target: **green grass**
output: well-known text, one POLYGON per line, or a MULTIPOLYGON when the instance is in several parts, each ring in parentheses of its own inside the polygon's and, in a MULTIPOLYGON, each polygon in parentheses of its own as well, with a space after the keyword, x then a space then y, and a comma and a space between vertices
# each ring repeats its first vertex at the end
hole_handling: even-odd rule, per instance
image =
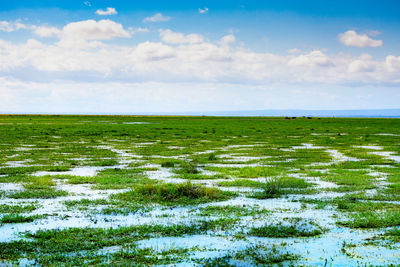
POLYGON ((255 207, 249 207, 233 206, 227 205, 229 206, 210 206, 198 208, 194 209, 194 211, 199 211, 198 215, 201 216, 216 216, 225 218, 236 217, 245 217, 243 216, 260 217, 266 215, 270 212, 269 211, 255 207))
POLYGON ((256 181, 247 179, 236 179, 233 181, 223 181, 218 183, 219 186, 234 187, 246 187, 257 188, 261 188, 263 187, 265 183, 263 182, 256 181))
MULTIPOLYGON (((61 252, 63 254, 68 253, 86 251, 86 253, 94 252, 102 248, 113 246, 127 246, 130 244, 134 246, 136 241, 151 238, 151 237, 191 235, 205 233, 210 230, 223 229, 230 226, 232 222, 226 219, 202 221, 186 225, 182 224, 168 225, 168 226, 153 224, 104 229, 98 228, 73 228, 61 230, 60 229, 50 230, 40 230, 35 233, 27 233, 26 237, 32 241, 21 241, 4 242, 0 243, 0 260, 15 260, 19 258, 38 259, 37 263, 42 263, 47 262, 49 254, 57 255, 61 252)), ((63 264, 54 257, 51 262, 53 263, 58 262, 63 264)))
POLYGON ((0 213, 21 213, 30 212, 37 209, 38 207, 38 206, 34 204, 20 205, 22 204, 16 205, 1 204, 0 207, 0 213))
MULTIPOLYGON (((260 192, 256 192, 249 197, 260 199, 277 198, 284 194, 291 193, 303 193, 300 191, 295 191, 298 189, 304 189, 312 186, 312 184, 305 181, 304 179, 292 177, 278 177, 269 179, 259 187, 264 190, 260 192)), ((313 191, 308 191, 311 192, 313 191)))
POLYGON ((400 211, 376 212, 367 211, 365 212, 355 213, 350 216, 349 220, 341 221, 337 222, 341 225, 346 226, 352 228, 383 228, 395 226, 400 226, 400 211))
MULTIPOLYGON (((33 233, 28 239, 0 245, 0 258, 9 260, 24 257, 35 260, 36 265, 61 265, 67 262, 71 265, 171 265, 187 261, 191 251, 202 251, 203 248, 173 248, 163 251, 137 248, 136 242, 147 238, 163 236, 214 235, 230 240, 238 238, 251 245, 246 233, 250 231, 247 219, 269 224, 258 232, 266 235, 301 236, 305 230, 324 230, 308 223, 302 228, 302 221, 279 225, 271 224, 276 212, 291 214, 298 211, 272 208, 270 212, 255 206, 240 205, 216 207, 198 204, 227 200, 236 195, 243 197, 246 193, 233 194, 195 184, 167 184, 147 178, 151 171, 167 168, 175 173, 174 177, 190 180, 227 179, 219 182, 219 186, 262 189, 253 203, 268 203, 270 197, 282 197, 281 202, 289 193, 302 202, 301 211, 314 208, 330 209, 342 225, 360 228, 375 228, 398 227, 399 204, 389 203, 400 199, 400 164, 376 155, 369 154, 370 150, 353 147, 360 145, 377 145, 400 155, 400 138, 396 136, 380 136, 376 133, 400 134, 400 119, 319 118, 305 119, 227 117, 123 116, 0 116, 0 183, 16 183, 24 187, 24 191, 0 191, 0 199, 7 201, 0 205, 0 216, 18 214, 28 217, 38 206, 34 199, 53 198, 68 195, 65 191, 57 190, 58 180, 74 185, 91 184, 93 189, 129 189, 127 192, 96 200, 84 199, 65 202, 65 209, 82 213, 89 218, 96 218, 100 213, 105 222, 112 222, 114 215, 122 217, 131 213, 139 218, 149 216, 150 209, 159 209, 156 204, 165 205, 159 219, 168 221, 168 211, 176 206, 191 205, 186 212, 173 218, 193 221, 187 226, 166 225, 105 229, 70 229, 33 233), (92 166, 118 166, 121 159, 134 160, 127 169, 107 168, 93 177, 82 177, 56 174, 75 167, 92 166), (344 197, 302 200, 301 195, 326 192, 342 192, 344 197), (362 160, 332 163, 328 148, 362 160), (338 184, 339 188, 319 189, 308 181, 307 177, 315 177, 338 184), (386 173, 388 186, 382 188, 378 179, 367 174, 370 170, 386 173), (317 149, 303 149, 291 150, 292 146, 300 146, 305 143, 324 147, 317 149), (229 155, 237 157, 265 157, 243 161, 229 162, 229 155), (121 246, 116 253, 98 253, 100 248, 121 246), (28 167, 11 167, 6 164, 13 161, 25 161, 28 167), (51 171, 55 174, 41 177, 30 175, 38 171, 51 171), (9 198, 28 199, 19 206, 9 203, 9 198), (255 181, 250 178, 268 178, 273 182, 267 184, 255 181), (118 149, 133 155, 122 156, 106 147, 118 149), (131 125, 123 124, 132 121, 148 122, 147 124, 131 125), (377 194, 367 194, 366 189, 377 189, 377 194), (206 176, 202 169, 217 173, 206 176), (301 178, 293 178, 298 173, 301 178)), ((214 265, 221 264, 270 265, 275 262, 289 265, 295 257, 289 251, 255 245, 239 251, 232 251, 214 261, 206 258, 187 264, 214 265)), ((385 229, 388 237, 397 238, 396 229, 385 229)), ((60 214, 53 214, 56 219, 62 218, 60 214)))
POLYGON ((190 205, 208 202, 226 200, 236 195, 233 193, 225 192, 218 189, 205 187, 198 185, 194 185, 190 183, 178 184, 165 183, 161 184, 150 184, 138 185, 131 190, 130 191, 113 195, 111 198, 123 201, 137 203, 156 203, 166 205, 172 205, 176 204, 181 205, 190 205))
POLYGON ((136 185, 140 183, 144 183, 149 181, 142 168, 125 169, 115 168, 100 171, 96 176, 91 177, 87 176, 69 176, 67 182, 71 184, 93 184, 95 189, 122 189, 131 187, 136 185))
POLYGON ((43 217, 39 215, 31 216, 26 216, 19 214, 8 214, 10 215, 5 215, 0 219, 0 223, 6 224, 7 223, 19 223, 32 222, 37 219, 41 218, 43 217))
POLYGON ((233 263, 239 263, 243 262, 250 263, 255 266, 272 266, 277 265, 279 266, 285 262, 286 264, 290 263, 292 264, 299 259, 299 255, 294 254, 286 251, 287 252, 282 251, 274 246, 256 245, 252 245, 242 250, 237 252, 233 252, 222 257, 212 258, 214 259, 201 260, 197 261, 203 266, 237 266, 233 263))
POLYGON ((400 242, 400 228, 396 228, 392 229, 385 231, 384 236, 385 236, 397 243, 400 242))
POLYGON ((299 225, 298 224, 282 225, 284 224, 270 225, 266 225, 259 227, 252 227, 248 234, 254 236, 260 237, 277 238, 300 237, 310 237, 319 235, 323 232, 321 228, 312 224, 306 224, 304 223, 299 225))
POLYGON ((19 199, 47 199, 60 197, 67 196, 68 192, 61 190, 57 190, 53 188, 48 188, 50 189, 27 190, 13 193, 6 195, 10 198, 19 199))

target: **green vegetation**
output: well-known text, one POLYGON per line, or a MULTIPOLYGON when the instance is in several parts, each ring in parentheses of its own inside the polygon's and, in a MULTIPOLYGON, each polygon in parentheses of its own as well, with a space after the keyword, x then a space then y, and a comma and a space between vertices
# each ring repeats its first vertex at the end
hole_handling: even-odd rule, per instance
POLYGON ((73 184, 93 184, 94 189, 122 189, 131 187, 136 185, 140 183, 148 182, 147 176, 144 173, 142 168, 127 169, 115 168, 110 169, 102 170, 95 176, 73 176, 65 177, 68 179, 68 183, 73 184))
POLYGON ((4 223, 19 223, 32 222, 37 219, 44 217, 39 215, 33 216, 26 216, 18 214, 11 214, 9 215, 4 215, 2 218, 1 216, 0 223, 6 224, 4 223))
POLYGON ((13 205, 3 204, 1 205, 0 206, 0 213, 19 213, 30 212, 36 209, 37 209, 37 205, 33 204, 21 205, 13 205))
POLYGON ((382 228, 394 226, 400 226, 400 211, 390 211, 388 212, 362 212, 353 214, 350 216, 350 220, 344 221, 340 221, 339 224, 349 227, 354 228, 382 228))
POLYGON ((258 266, 268 266, 278 264, 285 262, 293 262, 297 260, 300 256, 287 252, 281 251, 274 246, 270 247, 263 245, 253 245, 241 251, 234 253, 229 254, 225 256, 209 260, 198 262, 206 266, 236 266, 235 263, 239 263, 244 261, 252 264, 258 266))
MULTIPOLYGON (((0 118, 0 230, 15 231, 6 234, 14 235, 11 241, 0 243, 0 258, 7 265, 18 265, 18 259, 34 260, 33 265, 115 265, 153 265, 196 264, 208 266, 293 264, 308 265, 308 259, 316 260, 313 248, 293 254, 291 238, 319 236, 332 244, 338 243, 336 235, 321 235, 326 231, 335 231, 337 227, 355 234, 363 230, 342 228, 365 228, 381 242, 376 244, 372 255, 384 246, 397 247, 400 220, 400 184, 400 162, 372 153, 384 151, 400 156, 400 119, 340 118, 281 118, 138 116, 37 116, 7 115, 0 118), (13 227, 12 223, 30 222, 45 217, 39 224, 43 230, 23 236, 19 227, 13 227), (78 220, 91 227, 45 230, 46 225, 63 221, 67 225, 78 220), (214 237, 228 247, 238 240, 240 247, 229 251, 202 244, 217 242, 214 237), (315 213, 315 222, 298 217, 315 213), (181 241, 175 237, 186 238, 194 242, 192 247, 181 241), (167 239, 176 245, 161 247, 167 239), (161 237, 165 239, 146 242, 142 240, 161 237), (267 240, 269 245, 258 243, 253 240, 267 240), (147 247, 155 241, 160 247, 147 247), (327 230, 317 226, 327 224, 327 230), (138 221, 144 225, 135 226, 138 221)), ((319 265, 336 264, 333 260, 317 259, 319 265)), ((379 259, 370 264, 400 264, 379 259)), ((311 238, 302 238, 307 247, 312 246, 311 238)), ((357 265, 370 265, 366 261, 358 258, 357 265)), ((346 252, 343 259, 348 265, 355 265, 355 261, 346 262, 346 252)), ((35 222, 30 225, 36 230, 40 227, 35 222)))
MULTIPOLYGON (((85 228, 73 228, 62 230, 40 230, 35 233, 27 233, 26 237, 32 239, 32 241, 17 241, 0 243, 0 260, 16 260, 22 257, 26 257, 30 259, 35 259, 38 264, 50 264, 63 263, 65 256, 69 255, 73 259, 68 253, 86 251, 87 253, 94 252, 102 248, 113 246, 135 247, 135 242, 141 240, 159 236, 176 236, 191 235, 205 233, 212 230, 223 229, 228 226, 227 220, 219 219, 220 220, 202 221, 187 225, 171 225, 167 226, 159 225, 142 225, 107 229, 85 228), (48 257, 49 253, 53 255, 48 257)), ((135 262, 142 264, 144 259, 138 255, 133 254, 130 258, 132 263, 135 262)), ((118 259, 119 254, 115 254, 115 260, 118 259)))
POLYGON ((188 182, 183 184, 174 184, 170 183, 158 184, 149 184, 139 185, 127 192, 117 194, 112 196, 112 199, 115 199, 128 202, 151 203, 157 203, 165 205, 175 205, 173 204, 189 205, 203 203, 211 201, 217 201, 229 199, 235 195, 234 193, 224 192, 215 188, 210 188, 192 184, 188 182))
MULTIPOLYGON (((312 186, 312 184, 307 182, 303 179, 291 177, 278 177, 274 178, 270 178, 264 183, 260 187, 264 190, 261 192, 257 192, 250 196, 259 199, 277 198, 286 193, 301 193, 301 191, 295 191, 298 189, 303 189, 312 186), (293 190, 286 190, 291 189, 293 190)), ((308 191, 311 192, 313 191, 308 191)))
POLYGON ((288 225, 282 223, 275 225, 266 225, 259 227, 254 227, 250 229, 249 234, 250 235, 261 237, 277 238, 298 237, 310 237, 319 235, 323 232, 322 228, 317 225, 311 221, 304 221, 300 218, 295 218, 294 222, 288 225))
POLYGON ((68 192, 61 190, 57 190, 53 188, 49 188, 47 189, 27 190, 19 192, 11 193, 7 195, 9 198, 20 199, 45 199, 61 197, 69 195, 68 194, 68 192))
POLYGON ((260 209, 256 207, 251 207, 229 206, 207 206, 207 207, 195 209, 199 211, 198 215, 203 216, 219 216, 227 218, 232 217, 241 217, 246 216, 259 217, 265 215, 269 213, 268 211, 264 209, 260 209))

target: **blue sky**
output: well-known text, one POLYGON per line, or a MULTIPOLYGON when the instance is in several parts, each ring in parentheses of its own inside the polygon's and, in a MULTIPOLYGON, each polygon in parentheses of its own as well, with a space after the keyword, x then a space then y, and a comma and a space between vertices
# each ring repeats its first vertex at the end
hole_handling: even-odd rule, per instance
POLYGON ((38 1, 19 0, 2 3, 0 10, 0 112, 13 112, 124 113, 278 109, 345 109, 400 108, 400 3, 396 1, 165 1, 120 1, 104 0, 62 1, 58 0, 38 1))

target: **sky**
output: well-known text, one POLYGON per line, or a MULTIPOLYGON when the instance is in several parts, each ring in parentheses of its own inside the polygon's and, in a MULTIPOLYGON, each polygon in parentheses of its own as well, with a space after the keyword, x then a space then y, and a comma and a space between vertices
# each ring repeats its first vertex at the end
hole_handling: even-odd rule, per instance
POLYGON ((324 110, 355 109, 400 109, 400 2, 387 0, 373 1, 341 1, 293 0, 247 1, 243 0, 217 1, 177 1, 51 0, 13 0, 0 4, 0 113, 94 113, 127 114, 286 109, 324 110))

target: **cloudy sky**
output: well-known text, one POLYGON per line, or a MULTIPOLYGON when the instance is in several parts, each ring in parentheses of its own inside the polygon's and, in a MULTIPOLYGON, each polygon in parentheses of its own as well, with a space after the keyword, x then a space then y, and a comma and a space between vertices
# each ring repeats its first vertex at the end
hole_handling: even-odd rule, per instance
POLYGON ((0 112, 21 113, 128 113, 284 109, 371 109, 400 108, 400 3, 396 1, 330 1, 329 5, 324 1, 256 1, 235 0, 223 1, 180 1, 46 0, 14 0, 0 4, 0 112))

